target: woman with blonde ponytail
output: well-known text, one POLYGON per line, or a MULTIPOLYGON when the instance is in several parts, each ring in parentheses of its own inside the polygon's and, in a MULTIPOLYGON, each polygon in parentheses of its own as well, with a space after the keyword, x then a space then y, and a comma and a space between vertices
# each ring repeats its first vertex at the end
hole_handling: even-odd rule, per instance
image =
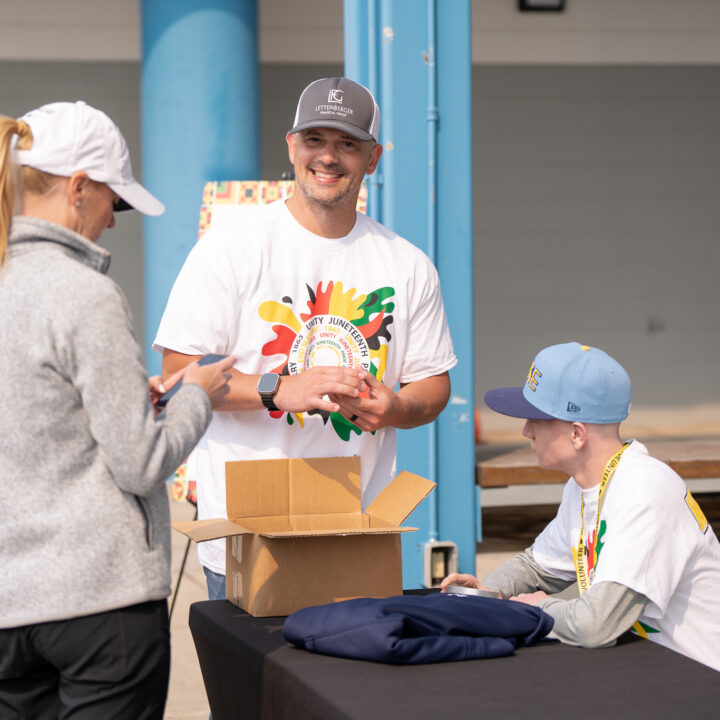
POLYGON ((11 218, 14 212, 16 197, 16 185, 17 179, 15 169, 11 160, 11 150, 13 143, 17 137, 20 146, 26 148, 30 146, 32 141, 32 135, 28 125, 23 121, 0 116, 0 268, 6 256, 11 218))
POLYGON ((126 142, 110 117, 82 102, 48 104, 17 119, 0 118, 0 493, 0 718, 92 717, 163 718, 169 668, 169 631, 166 599, 170 590, 169 511, 164 482, 203 435, 214 408, 224 403, 232 358, 213 365, 189 365, 182 386, 159 415, 153 403, 179 379, 180 373, 162 386, 158 377, 148 380, 126 301, 119 287, 106 274, 111 255, 96 244, 105 229, 114 227, 114 211, 135 209, 152 216, 165 211, 161 203, 133 179, 126 142))

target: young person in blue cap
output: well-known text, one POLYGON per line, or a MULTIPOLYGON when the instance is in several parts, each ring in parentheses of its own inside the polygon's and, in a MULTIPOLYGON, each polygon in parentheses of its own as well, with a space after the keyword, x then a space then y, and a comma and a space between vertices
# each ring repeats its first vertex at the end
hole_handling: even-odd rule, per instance
POLYGON ((523 387, 493 389, 484 396, 488 406, 499 413, 527 419, 522 434, 530 440, 540 466, 569 473, 557 515, 529 547, 485 578, 482 584, 472 575, 454 574, 443 580, 443 589, 452 584, 499 591, 505 597, 540 607, 555 619, 552 636, 571 644, 594 648, 608 644, 628 629, 720 671, 720 624, 717 617, 720 592, 720 543, 682 479, 670 467, 649 456, 641 442, 620 440, 619 425, 628 415, 631 399, 631 381, 623 367, 600 349, 570 342, 546 348, 535 357, 523 387), (577 582, 580 597, 568 601, 550 596, 577 582))

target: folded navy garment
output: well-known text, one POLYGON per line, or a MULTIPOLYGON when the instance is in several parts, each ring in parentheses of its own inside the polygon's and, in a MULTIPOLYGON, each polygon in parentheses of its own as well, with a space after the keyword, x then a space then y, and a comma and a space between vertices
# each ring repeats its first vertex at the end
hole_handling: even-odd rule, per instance
POLYGON ((504 656, 512 654, 516 647, 537 643, 553 628, 553 618, 539 608, 518 602, 492 598, 435 593, 428 595, 413 595, 376 599, 362 598, 306 608, 291 614, 284 623, 283 634, 288 642, 313 652, 342 657, 394 664, 418 664, 504 656))

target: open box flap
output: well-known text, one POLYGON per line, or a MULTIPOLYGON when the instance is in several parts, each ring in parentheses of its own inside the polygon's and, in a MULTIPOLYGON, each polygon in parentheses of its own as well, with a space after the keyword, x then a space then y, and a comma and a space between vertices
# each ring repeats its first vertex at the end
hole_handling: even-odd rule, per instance
POLYGON ((197 542, 244 534, 249 534, 251 531, 226 519, 218 518, 195 521, 177 521, 172 523, 172 527, 197 542))
POLYGON ((286 538, 300 538, 356 535, 395 534, 403 532, 409 532, 418 530, 414 527, 382 527, 380 528, 365 528, 361 529, 355 528, 321 530, 264 532, 258 533, 262 537, 277 539, 286 538))
POLYGON ((366 514, 378 517, 390 522, 394 525, 399 526, 429 493, 437 484, 407 471, 402 471, 397 476, 375 499, 367 509, 366 514))
POLYGON ((245 518, 257 518, 271 516, 360 512, 360 457, 293 458, 231 461, 226 463, 226 504, 229 517, 241 524, 245 518))

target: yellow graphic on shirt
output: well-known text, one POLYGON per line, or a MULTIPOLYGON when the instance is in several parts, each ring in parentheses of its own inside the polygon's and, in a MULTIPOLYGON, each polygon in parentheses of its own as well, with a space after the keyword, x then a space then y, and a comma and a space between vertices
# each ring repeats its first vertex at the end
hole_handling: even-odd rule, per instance
POLYGON ((703 534, 707 531, 709 524, 697 501, 694 498, 688 489, 685 496, 685 502, 695 518, 703 534))
POLYGON ((261 304, 258 310, 259 317, 269 323, 276 323, 287 326, 296 332, 299 332, 302 326, 300 322, 289 307, 280 303, 273 301, 268 301, 261 304))
MULTIPOLYGON (((314 287, 307 285, 306 313, 295 314, 293 298, 285 296, 282 301, 270 300, 261 303, 257 310, 260 318, 271 325, 275 337, 263 346, 262 353, 266 356, 281 355, 281 363, 272 370, 281 374, 295 375, 315 366, 362 367, 381 382, 387 369, 388 350, 391 339, 390 328, 393 318, 395 290, 391 287, 380 287, 366 293, 359 293, 354 287, 345 291, 341 281, 329 281, 323 286, 321 281, 314 287)), ((320 415, 325 423, 329 421, 336 434, 346 442, 352 433, 361 434, 360 428, 340 414, 312 410, 309 414, 320 415)), ((306 420, 301 412, 286 415, 289 424, 296 422, 303 428, 306 420)), ((283 411, 271 411, 270 416, 274 418, 282 417, 283 411)), ((365 390, 360 397, 367 397, 365 390)))

